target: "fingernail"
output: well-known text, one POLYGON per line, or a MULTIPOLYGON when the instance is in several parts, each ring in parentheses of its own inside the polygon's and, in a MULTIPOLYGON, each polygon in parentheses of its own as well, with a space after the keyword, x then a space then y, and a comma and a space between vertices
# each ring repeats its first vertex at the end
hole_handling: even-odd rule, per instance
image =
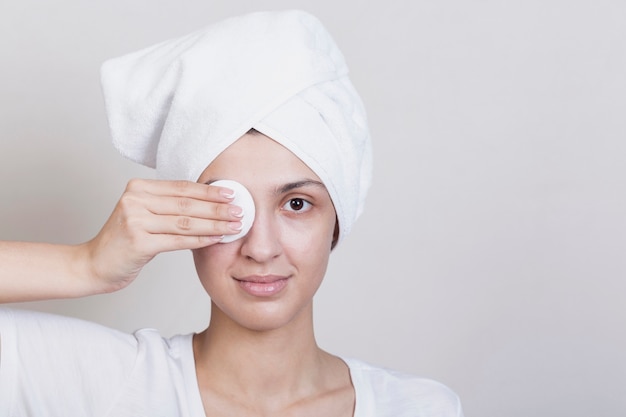
POLYGON ((235 194, 236 193, 232 190, 227 188, 220 188, 220 195, 221 195, 226 198, 230 199, 234 198, 235 194))
POLYGON ((229 222, 229 228, 234 231, 238 231, 237 232, 242 230, 243 226, 242 222, 229 222))
POLYGON ((231 214, 231 215, 239 218, 243 217, 243 210, 241 207, 237 206, 231 206, 229 209, 229 214, 231 214))

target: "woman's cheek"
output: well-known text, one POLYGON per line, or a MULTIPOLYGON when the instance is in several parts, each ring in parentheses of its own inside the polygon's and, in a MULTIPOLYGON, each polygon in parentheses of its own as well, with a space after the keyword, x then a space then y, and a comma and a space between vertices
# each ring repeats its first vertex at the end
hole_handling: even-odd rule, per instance
MULTIPOLYGON (((292 250, 307 251, 324 247, 328 244, 329 250, 332 239, 332 235, 334 228, 334 224, 332 227, 317 216, 308 216, 310 218, 288 218, 283 220, 281 230, 282 240, 283 246, 292 250)), ((307 216, 305 213, 302 217, 307 216)))
POLYGON ((214 274, 218 272, 217 269, 226 269, 226 266, 230 264, 230 260, 235 252, 238 250, 234 247, 239 245, 237 241, 232 243, 226 244, 219 243, 203 248, 192 251, 196 270, 201 280, 210 274, 214 274))

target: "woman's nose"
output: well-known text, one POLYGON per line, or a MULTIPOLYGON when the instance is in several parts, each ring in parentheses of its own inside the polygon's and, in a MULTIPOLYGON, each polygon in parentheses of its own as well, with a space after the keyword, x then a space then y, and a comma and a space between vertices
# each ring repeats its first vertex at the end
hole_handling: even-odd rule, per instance
POLYGON ((242 238, 241 254, 259 263, 266 262, 278 256, 282 253, 282 249, 280 237, 280 228, 272 214, 257 209, 255 220, 246 236, 242 238))

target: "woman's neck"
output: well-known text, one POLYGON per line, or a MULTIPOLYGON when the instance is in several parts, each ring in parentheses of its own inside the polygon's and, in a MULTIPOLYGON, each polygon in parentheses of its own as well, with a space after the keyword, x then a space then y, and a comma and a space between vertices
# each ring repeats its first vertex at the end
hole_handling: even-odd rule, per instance
POLYGON ((210 326, 204 331, 194 337, 194 352, 200 386, 230 393, 234 392, 243 397, 255 401, 275 397, 296 397, 309 394, 323 383, 323 370, 330 356, 317 346, 313 333, 312 310, 310 305, 289 323, 277 329, 259 331, 247 329, 234 322, 213 305, 210 326))
POLYGON ((278 415, 299 415, 352 416, 354 411, 354 393, 348 367, 342 360, 323 351, 316 344, 313 332, 312 307, 308 306, 288 323, 276 329, 263 331, 251 330, 239 325, 213 305, 210 325, 205 331, 195 336, 193 343, 197 377, 206 415, 240 415, 255 416, 278 415))

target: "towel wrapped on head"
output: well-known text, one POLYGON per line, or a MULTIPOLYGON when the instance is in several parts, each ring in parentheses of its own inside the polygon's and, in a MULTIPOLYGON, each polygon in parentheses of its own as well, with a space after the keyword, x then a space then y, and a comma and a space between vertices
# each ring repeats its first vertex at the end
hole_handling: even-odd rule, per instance
POLYGON ((160 178, 196 181, 207 166, 225 149, 253 127, 290 150, 318 175, 327 188, 336 210, 340 231, 339 240, 344 238, 363 209, 364 200, 371 181, 371 146, 364 107, 349 79, 344 57, 327 31, 315 17, 300 11, 254 13, 228 19, 177 39, 166 41, 140 51, 107 61, 102 67, 102 85, 113 143, 122 155, 136 162, 156 169, 160 178))

